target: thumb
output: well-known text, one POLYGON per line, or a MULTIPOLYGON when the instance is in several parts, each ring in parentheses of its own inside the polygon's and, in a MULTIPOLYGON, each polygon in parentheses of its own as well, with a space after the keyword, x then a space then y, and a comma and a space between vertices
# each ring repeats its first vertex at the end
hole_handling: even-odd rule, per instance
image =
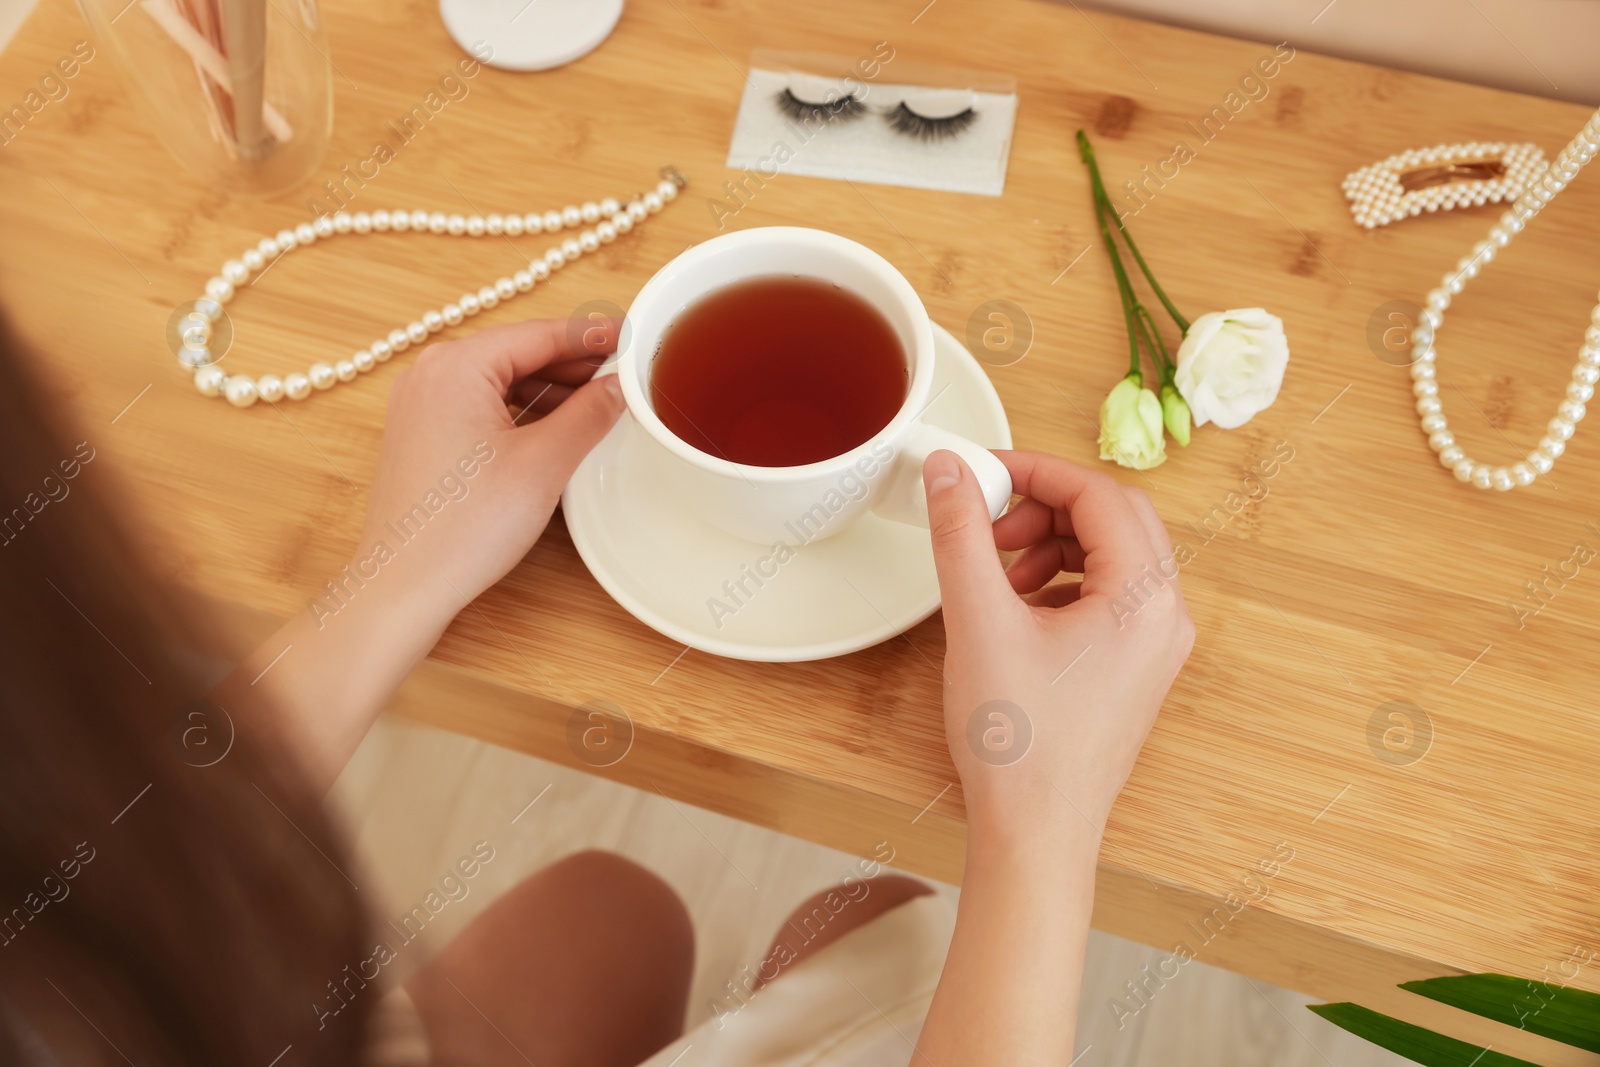
POLYGON ((975 621, 997 602, 1002 593, 1014 597, 997 555, 988 507, 975 475, 954 452, 937 449, 924 461, 923 472, 933 550, 946 619, 975 621))
POLYGON ((541 469, 558 479, 553 487, 559 493, 585 456, 595 447, 611 428, 624 408, 618 375, 608 374, 583 385, 537 422, 518 432, 525 434, 530 444, 536 443, 538 452, 542 459, 541 469))

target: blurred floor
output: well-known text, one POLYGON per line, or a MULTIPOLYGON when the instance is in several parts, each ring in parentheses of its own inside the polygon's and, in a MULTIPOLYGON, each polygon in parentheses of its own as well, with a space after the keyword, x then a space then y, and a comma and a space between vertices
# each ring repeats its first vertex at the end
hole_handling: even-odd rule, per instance
MULTIPOLYGON (((623 854, 661 875, 684 898, 696 926, 697 959, 688 1026, 711 1017, 710 1003, 743 968, 760 962, 780 922, 806 895, 838 883, 855 869, 855 857, 471 739, 400 720, 384 719, 364 743, 334 789, 334 802, 346 815, 363 869, 349 872, 380 918, 398 918, 439 882, 440 877, 480 840, 495 850, 463 900, 448 904, 394 965, 400 977, 417 968, 499 893, 552 860, 582 848, 601 847, 623 854)), ((1165 953, 1097 932, 1091 938, 1080 1015, 1078 1067, 1392 1067, 1407 1063, 1344 1033, 1303 1009, 1309 998, 1196 962, 1189 964, 1140 1011, 1118 1022, 1110 1004, 1147 963, 1154 968, 1165 953)), ((940 885, 940 892, 954 903, 958 890, 940 885)))

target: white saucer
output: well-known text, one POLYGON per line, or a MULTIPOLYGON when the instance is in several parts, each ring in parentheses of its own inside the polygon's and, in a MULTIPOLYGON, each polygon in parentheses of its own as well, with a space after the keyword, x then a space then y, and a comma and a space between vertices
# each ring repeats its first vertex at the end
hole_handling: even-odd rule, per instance
MULTIPOLYGON (((566 523, 580 555, 603 588, 640 621, 687 646, 725 657, 759 661, 806 661, 842 655, 882 642, 921 622, 939 608, 940 599, 928 530, 867 515, 828 540, 794 545, 789 558, 779 563, 771 547, 737 539, 682 511, 639 456, 640 448, 659 448, 625 415, 578 469, 562 496, 566 523)), ((1006 414, 982 367, 947 330, 935 324, 934 402, 926 409, 925 420, 991 448, 1009 448, 1012 440, 1006 414)))
POLYGON ((440 0, 440 16, 447 30, 462 49, 476 56, 480 45, 487 44, 493 50, 485 65, 513 71, 539 71, 566 65, 598 47, 611 33, 622 14, 623 0, 440 0))

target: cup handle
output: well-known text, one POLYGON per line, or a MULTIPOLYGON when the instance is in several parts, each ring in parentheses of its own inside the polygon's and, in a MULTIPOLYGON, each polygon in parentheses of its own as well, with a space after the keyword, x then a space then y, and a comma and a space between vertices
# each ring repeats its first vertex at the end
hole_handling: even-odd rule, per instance
POLYGON ((922 475, 923 463, 931 452, 942 449, 956 453, 976 476, 987 504, 991 520, 998 518, 1012 496, 1012 482, 1008 470, 987 448, 947 430, 923 423, 917 426, 897 449, 885 488, 872 510, 879 516, 899 522, 924 527, 929 525, 926 497, 922 475))

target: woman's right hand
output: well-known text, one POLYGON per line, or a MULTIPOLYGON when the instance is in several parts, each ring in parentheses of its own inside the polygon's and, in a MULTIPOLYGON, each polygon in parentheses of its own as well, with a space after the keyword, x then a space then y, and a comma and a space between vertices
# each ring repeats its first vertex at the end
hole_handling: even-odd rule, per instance
POLYGON ((1192 648, 1194 631, 1180 591, 1170 538, 1145 493, 1057 457, 1031 452, 998 452, 1023 500, 992 525, 974 474, 952 453, 940 450, 925 461, 924 478, 947 637, 944 702, 947 738, 966 796, 969 832, 974 838, 1044 841, 1063 819, 1087 821, 1099 835, 1180 666, 1192 648), (996 549, 1022 553, 1003 569, 996 549), (1083 575, 1081 582, 1050 583, 1062 572, 1083 575))

